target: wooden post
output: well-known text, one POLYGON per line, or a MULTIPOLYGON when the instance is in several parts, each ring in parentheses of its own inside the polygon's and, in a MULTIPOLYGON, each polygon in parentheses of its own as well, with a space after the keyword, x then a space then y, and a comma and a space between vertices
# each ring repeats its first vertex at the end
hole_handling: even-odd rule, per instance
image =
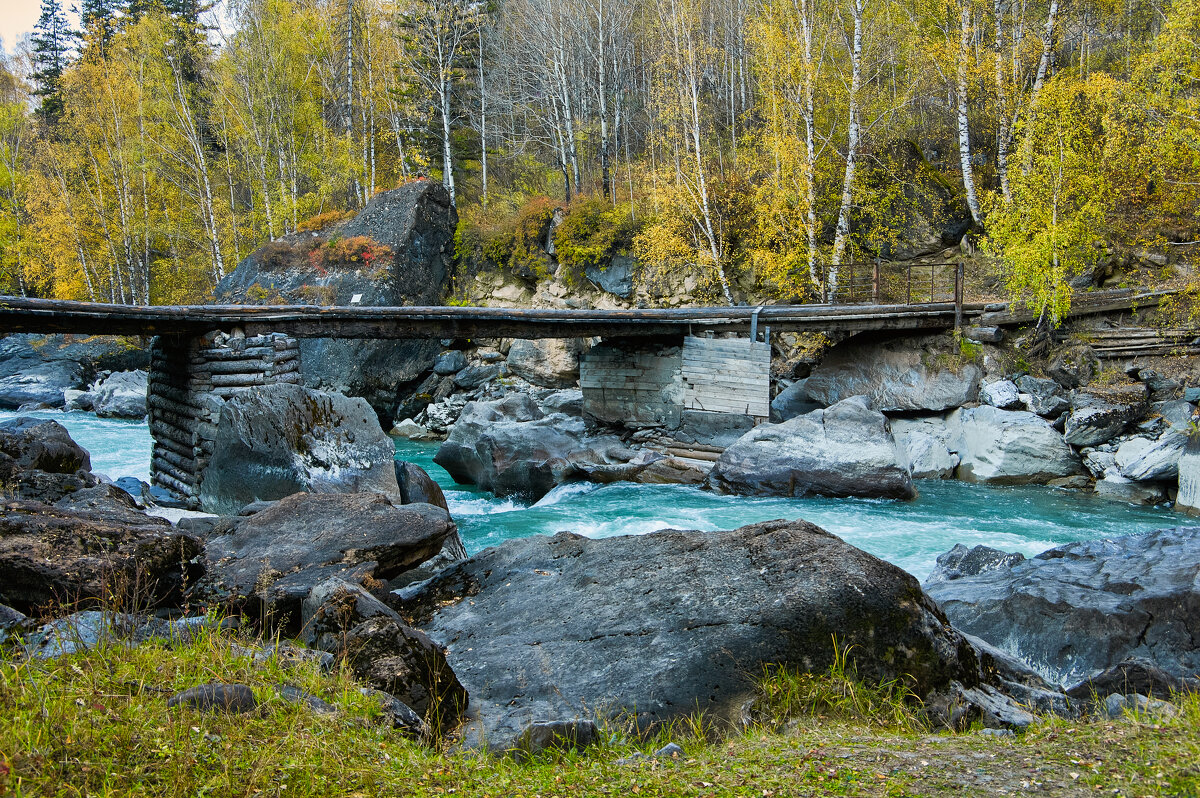
POLYGON ((955 280, 955 328, 956 332, 961 332, 963 311, 965 263, 961 260, 956 263, 955 280))
POLYGON ((873 270, 873 283, 872 300, 873 304, 878 305, 880 301, 880 259, 878 256, 874 259, 873 270))

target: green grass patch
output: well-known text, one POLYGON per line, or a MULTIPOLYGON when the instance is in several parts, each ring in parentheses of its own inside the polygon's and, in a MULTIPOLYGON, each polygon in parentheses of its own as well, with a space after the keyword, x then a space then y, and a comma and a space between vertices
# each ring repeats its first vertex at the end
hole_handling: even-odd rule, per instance
POLYGON ((636 740, 614 723, 603 744, 581 752, 550 752, 525 760, 425 747, 372 720, 378 711, 345 669, 324 673, 314 663, 288 668, 274 661, 256 665, 243 648, 259 642, 211 629, 184 646, 150 642, 134 649, 113 644, 51 661, 24 661, 0 652, 0 796, 375 796, 615 796, 978 795, 1034 791, 1065 795, 1196 795, 1200 779, 1200 698, 1179 696, 1180 714, 1170 719, 1146 716, 1116 721, 1047 721, 1017 738, 997 739, 976 734, 932 734, 921 726, 912 697, 896 685, 864 686, 843 663, 820 677, 779 670, 762 679, 760 702, 771 717, 750 730, 716 738, 703 717, 684 719, 652 740, 636 740), (207 714, 167 708, 167 698, 178 690, 213 681, 248 684, 262 705, 250 715, 207 714), (292 684, 334 705, 340 712, 323 716, 279 699, 274 687, 292 684), (684 757, 617 763, 635 751, 651 752, 670 738, 684 746, 684 757))

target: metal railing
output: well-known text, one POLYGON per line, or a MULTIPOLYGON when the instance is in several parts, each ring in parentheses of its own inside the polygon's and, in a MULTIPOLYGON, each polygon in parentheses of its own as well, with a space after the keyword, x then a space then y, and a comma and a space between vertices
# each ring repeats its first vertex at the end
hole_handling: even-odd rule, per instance
POLYGON ((948 303, 963 304, 963 291, 964 261, 921 263, 893 263, 875 259, 874 261, 845 263, 837 267, 838 276, 836 292, 831 291, 831 273, 835 267, 828 264, 817 265, 818 284, 815 288, 822 302, 830 304, 874 304, 879 305, 948 303))

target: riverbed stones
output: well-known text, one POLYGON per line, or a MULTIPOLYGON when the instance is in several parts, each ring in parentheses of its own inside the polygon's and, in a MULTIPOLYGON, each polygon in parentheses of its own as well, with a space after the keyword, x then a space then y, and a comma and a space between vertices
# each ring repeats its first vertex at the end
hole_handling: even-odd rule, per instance
POLYGON ((449 509, 443 492, 441 488, 424 469, 414 463, 397 460, 394 464, 394 469, 399 491, 403 504, 424 503, 433 505, 448 511, 449 509))
POLYGON ((914 338, 874 339, 859 336, 833 348, 813 370, 806 383, 805 391, 810 398, 828 407, 852 396, 863 395, 869 397, 871 408, 883 412, 920 411, 943 411, 977 400, 982 374, 978 366, 947 353, 953 344, 949 336, 927 336, 914 338))
POLYGON ((231 533, 209 539, 205 550, 206 574, 196 589, 197 597, 249 612, 253 617, 273 616, 285 628, 294 628, 300 622, 300 604, 314 586, 334 576, 358 583, 369 577, 385 581, 436 555, 456 529, 445 510, 427 504, 395 505, 386 497, 377 493, 321 494, 292 494, 241 522, 231 533))
POLYGON ((1080 458, 1054 429, 1045 420, 1030 412, 1000 410, 989 405, 955 410, 947 419, 953 450, 959 454, 961 461, 957 472, 958 478, 965 481, 998 484, 1016 484, 1043 483, 1052 479, 1081 473, 1080 458))
POLYGON ((495 402, 472 402, 466 406, 445 443, 440 447, 434 459, 458 482, 475 484, 500 496, 518 496, 535 502, 557 485, 570 481, 610 482, 635 479, 638 473, 663 456, 647 450, 633 451, 614 435, 593 433, 584 419, 559 413, 545 414, 529 394, 515 393, 495 402))
POLYGON ((447 376, 456 374, 467 367, 467 361, 465 356, 460 350, 449 350, 439 355, 433 365, 433 369, 434 373, 440 376, 447 376))
POLYGON ((716 723, 739 723, 742 705, 753 695, 753 679, 769 663, 820 673, 832 663, 835 636, 865 681, 904 678, 922 696, 957 679, 972 686, 978 682, 976 656, 911 576, 806 522, 773 521, 726 532, 670 531, 594 540, 568 533, 507 541, 451 568, 405 596, 404 609, 431 638, 448 648, 448 662, 472 697, 464 742, 501 751, 517 745, 525 731, 536 724, 622 716, 644 731, 697 711, 716 723))
POLYGON ((907 456, 894 439, 884 415, 870 408, 868 398, 859 396, 844 400, 829 408, 815 411, 780 424, 760 425, 729 446, 720 456, 708 477, 709 486, 722 493, 799 497, 813 495, 906 499, 916 497, 907 456))
POLYGON ((376 415, 365 400, 316 391, 292 384, 277 384, 240 392, 223 404, 214 437, 214 453, 202 477, 200 499, 203 510, 228 516, 254 500, 276 500, 300 491, 323 493, 370 491, 395 494, 398 490, 393 466, 394 444, 381 428, 376 415))
POLYGON ((957 628, 977 636, 1027 662, 1049 680, 1070 686, 1130 658, 1146 659, 1168 673, 1182 677, 1200 672, 1200 546, 1200 527, 1166 529, 1104 540, 1089 540, 1064 545, 1012 565, 925 586, 957 628))
POLYGON ((0 510, 0 602, 27 613, 49 605, 115 597, 121 601, 137 600, 153 603, 177 599, 182 580, 196 572, 188 563, 201 552, 198 540, 181 533, 164 519, 148 516, 138 510, 131 497, 112 486, 105 486, 111 493, 106 500, 79 506, 56 506, 36 501, 9 501, 0 510))

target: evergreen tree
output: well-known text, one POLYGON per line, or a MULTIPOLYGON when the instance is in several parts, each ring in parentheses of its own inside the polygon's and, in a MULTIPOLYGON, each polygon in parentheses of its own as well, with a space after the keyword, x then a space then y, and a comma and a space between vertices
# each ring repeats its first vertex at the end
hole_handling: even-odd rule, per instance
POLYGON ((122 4, 119 0, 82 0, 80 11, 84 39, 89 45, 93 44, 99 47, 102 55, 106 54, 115 32, 117 24, 117 16, 122 4))
POLYGON ((64 109, 61 93, 61 81, 63 73, 68 66, 72 39, 75 34, 69 27, 66 17, 58 0, 42 0, 41 14, 32 37, 34 70, 31 76, 36 86, 34 93, 40 100, 39 113, 46 124, 52 127, 61 117, 64 109))

